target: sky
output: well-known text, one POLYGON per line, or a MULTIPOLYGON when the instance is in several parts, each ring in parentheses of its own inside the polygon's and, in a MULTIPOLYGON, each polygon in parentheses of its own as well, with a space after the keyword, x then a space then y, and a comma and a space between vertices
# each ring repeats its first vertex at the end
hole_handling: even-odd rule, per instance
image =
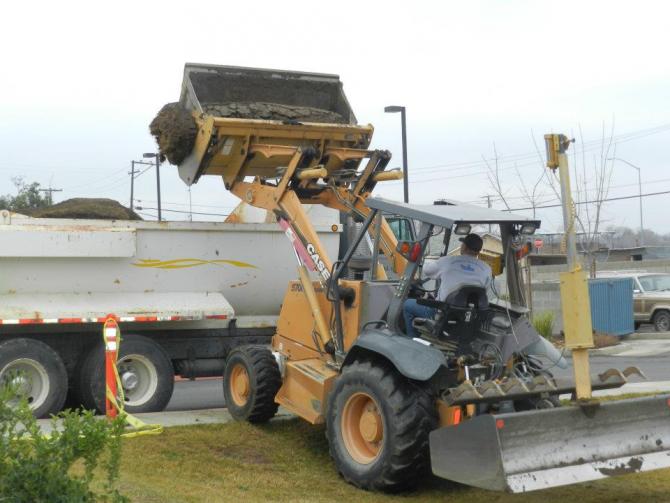
MULTIPOLYGON (((505 206, 487 178, 487 165, 494 167, 497 154, 502 191, 510 208, 527 208, 520 179, 530 188, 542 175, 543 134, 553 132, 575 137, 576 164, 587 173, 575 186, 583 200, 595 197, 593 167, 605 157, 614 157, 609 198, 638 195, 637 171, 624 160, 640 168, 643 194, 670 191, 666 145, 670 139, 670 29, 670 4, 662 1, 506 1, 324 2, 294 1, 216 2, 126 1, 110 2, 7 2, 3 7, 0 35, 0 193, 11 193, 13 176, 63 190, 54 194, 55 201, 76 197, 110 197, 129 205, 131 161, 157 149, 147 126, 164 103, 178 100, 184 62, 274 68, 339 74, 359 122, 376 127, 372 146, 392 151, 391 167, 401 167, 400 116, 383 112, 386 105, 405 105, 407 113, 410 202, 427 203, 443 197, 484 205, 489 194, 494 208, 505 206)), ((190 189, 195 219, 220 220, 238 203, 217 177, 204 177, 190 189)), ((168 219, 187 219, 189 192, 172 165, 161 167, 162 204, 168 219)), ((639 200, 634 198, 604 203, 602 225, 639 227, 639 200)), ((670 194, 643 197, 644 228, 670 233, 670 219, 665 218, 670 194)), ((146 219, 156 217, 156 170, 149 169, 136 179, 135 195, 146 219)), ((560 208, 538 209, 545 233, 562 228, 560 208)), ((377 195, 402 200, 402 182, 387 182, 378 186, 377 195)), ((541 181, 537 189, 541 205, 557 202, 554 193, 541 181)))

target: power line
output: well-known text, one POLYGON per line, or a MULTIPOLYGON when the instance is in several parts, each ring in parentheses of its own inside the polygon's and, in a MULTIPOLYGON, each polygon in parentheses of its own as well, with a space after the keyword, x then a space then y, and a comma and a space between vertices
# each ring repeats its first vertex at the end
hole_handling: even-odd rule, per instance
MULTIPOLYGON (((489 159, 449 163, 413 168, 414 170, 424 173, 432 171, 458 171, 466 169, 480 168, 486 166, 487 161, 496 161, 495 157, 489 159)), ((612 136, 612 143, 623 143, 639 139, 670 130, 670 124, 664 124, 662 125, 612 136)), ((509 163, 515 161, 523 161, 537 158, 537 151, 519 154, 501 155, 496 157, 499 162, 509 163)), ((575 150, 578 154, 591 151, 600 147, 602 139, 586 141, 575 150)), ((523 164, 526 166, 530 164, 523 164)))
MULTIPOLYGON (((227 217, 229 214, 212 213, 198 212, 192 212, 179 210, 175 210, 162 208, 162 211, 185 214, 201 215, 212 216, 218 216, 227 217)), ((137 207, 133 209, 142 210, 152 210, 157 211, 157 208, 145 207, 141 206, 137 206, 137 207)))
MULTIPOLYGON (((637 194, 633 195, 616 197, 601 199, 586 201, 582 201, 574 202, 575 205, 591 204, 596 203, 630 199, 634 199, 642 197, 648 197, 667 194, 670 194, 670 190, 664 191, 642 194, 637 194)), ((553 208, 562 206, 562 204, 558 204, 544 205, 532 207, 514 208, 507 210, 502 211, 519 211, 537 209, 553 208)))

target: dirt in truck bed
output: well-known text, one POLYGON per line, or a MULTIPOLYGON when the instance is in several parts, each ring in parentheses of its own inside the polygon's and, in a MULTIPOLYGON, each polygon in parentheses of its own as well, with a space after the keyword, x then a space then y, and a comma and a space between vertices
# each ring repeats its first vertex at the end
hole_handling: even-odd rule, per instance
POLYGON ((84 219, 101 219, 124 220, 143 220, 140 216, 130 209, 111 199, 101 198, 73 198, 45 208, 41 208, 30 212, 30 217, 43 218, 61 218, 84 219))
MULTIPOLYGON (((225 103, 202 103, 203 112, 219 117, 288 121, 344 124, 349 123, 343 116, 337 113, 322 109, 302 106, 292 106, 274 103, 258 102, 229 102, 225 103)), ((162 155, 173 165, 179 165, 190 153, 193 148, 197 131, 195 123, 190 112, 180 107, 179 103, 169 103, 161 109, 150 125, 150 132, 155 137, 162 155)))

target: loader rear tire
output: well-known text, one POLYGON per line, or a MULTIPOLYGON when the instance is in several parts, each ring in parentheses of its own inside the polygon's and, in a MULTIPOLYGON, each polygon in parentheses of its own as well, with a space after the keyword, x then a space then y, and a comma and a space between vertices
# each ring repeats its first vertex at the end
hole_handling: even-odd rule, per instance
POLYGON ((433 398, 422 388, 403 377, 389 364, 384 361, 355 361, 343 370, 329 397, 327 415, 327 434, 331 454, 340 473, 347 482, 364 489, 394 492, 407 489, 416 484, 429 466, 428 434, 437 427, 437 415, 433 398))
POLYGON ((231 351, 226 360, 223 383, 224 399, 229 412, 235 420, 253 423, 261 423, 269 421, 276 413, 279 405, 275 402, 275 397, 282 383, 280 372, 277 362, 270 350, 262 346, 242 346, 231 351))

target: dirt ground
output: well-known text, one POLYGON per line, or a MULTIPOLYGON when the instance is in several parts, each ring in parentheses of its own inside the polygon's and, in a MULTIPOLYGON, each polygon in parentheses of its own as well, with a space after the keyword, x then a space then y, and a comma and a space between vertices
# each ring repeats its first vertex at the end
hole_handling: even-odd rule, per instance
POLYGON ((139 220, 143 220, 140 216, 130 209, 111 199, 101 198, 73 198, 61 202, 52 206, 32 211, 30 216, 38 218, 62 218, 85 219, 139 220))

